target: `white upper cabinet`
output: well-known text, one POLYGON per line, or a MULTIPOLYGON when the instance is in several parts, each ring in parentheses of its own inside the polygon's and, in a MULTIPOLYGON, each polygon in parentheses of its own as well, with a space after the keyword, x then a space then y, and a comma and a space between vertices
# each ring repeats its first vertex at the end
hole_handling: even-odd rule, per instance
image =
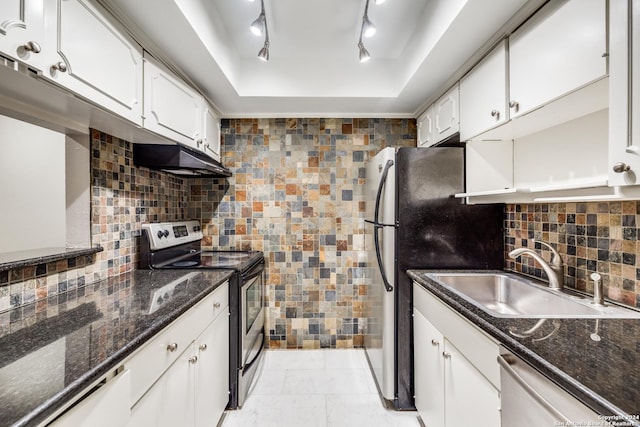
POLYGON ((434 110, 432 105, 417 120, 417 139, 418 137, 417 145, 420 147, 428 147, 432 145, 436 142, 434 136, 434 110))
POLYGON ((453 135, 459 131, 459 86, 457 83, 456 85, 435 102, 433 106, 434 122, 433 130, 434 142, 439 142, 453 135))
POLYGON ((145 54, 144 71, 144 114, 143 127, 195 149, 200 150, 202 142, 202 131, 204 115, 204 101, 201 95, 167 70, 149 56, 145 54))
POLYGON ((220 161, 220 121, 215 114, 212 108, 205 102, 204 107, 203 134, 203 142, 202 149, 204 153, 214 158, 215 160, 220 161))
POLYGON ((640 4, 636 2, 614 1, 610 3, 610 74, 609 145, 609 184, 618 186, 640 184, 640 179, 637 175, 640 171, 640 106, 640 55, 637 50, 640 45, 640 4))
POLYGON ((507 104, 508 95, 507 88, 507 42, 503 41, 460 81, 460 139, 464 141, 483 132, 506 122, 510 116, 507 104))
POLYGON ((563 95, 586 85, 607 75, 607 62, 606 57, 607 47, 606 14, 607 2, 602 0, 570 0, 552 2, 528 21, 509 38, 509 68, 511 117, 517 117, 533 110, 563 95))
POLYGON ((94 4, 84 0, 57 0, 57 11, 46 9, 46 58, 48 63, 43 73, 44 77, 70 90, 78 95, 139 125, 142 117, 142 48, 127 37, 124 32, 114 25, 111 18, 94 4))
POLYGON ((24 62, 37 67, 41 56, 44 39, 44 0, 1 0, 0 5, 0 53, 10 58, 24 62))

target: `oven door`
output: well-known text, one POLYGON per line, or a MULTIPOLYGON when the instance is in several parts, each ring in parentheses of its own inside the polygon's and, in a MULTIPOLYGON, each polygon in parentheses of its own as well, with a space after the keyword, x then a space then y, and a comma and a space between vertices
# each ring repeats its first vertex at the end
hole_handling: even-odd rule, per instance
POLYGON ((241 288, 241 321, 242 357, 241 361, 238 396, 238 405, 242 406, 256 371, 257 366, 264 347, 264 327, 265 319, 264 300, 263 265, 262 263, 243 276, 241 288))

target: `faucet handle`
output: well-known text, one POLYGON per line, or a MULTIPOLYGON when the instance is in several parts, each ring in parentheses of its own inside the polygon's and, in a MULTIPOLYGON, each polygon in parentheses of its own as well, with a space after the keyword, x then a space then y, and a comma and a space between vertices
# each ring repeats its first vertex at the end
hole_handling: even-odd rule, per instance
POLYGON ((554 247, 547 243, 543 241, 534 239, 533 241, 534 243, 538 243, 546 247, 551 251, 552 255, 550 262, 551 265, 556 266, 562 266, 563 262, 561 257, 557 250, 554 247))

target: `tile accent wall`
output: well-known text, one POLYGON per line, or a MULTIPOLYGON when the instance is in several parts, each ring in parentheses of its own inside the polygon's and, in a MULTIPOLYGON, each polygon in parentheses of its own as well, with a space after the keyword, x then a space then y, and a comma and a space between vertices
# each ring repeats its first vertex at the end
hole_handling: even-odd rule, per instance
POLYGON ((91 176, 92 206, 92 243, 103 247, 104 251, 92 256, 75 258, 13 270, 0 272, 0 312, 41 300, 36 306, 36 311, 47 310, 46 299, 62 292, 75 289, 83 285, 135 269, 137 261, 137 237, 142 223, 183 219, 187 211, 189 193, 183 179, 166 173, 133 166, 131 143, 94 130, 91 133, 91 176))
MULTIPOLYGON (((593 293, 593 282, 588 278, 593 271, 602 274, 606 297, 633 307, 640 307, 640 244, 638 240, 640 233, 640 202, 636 201, 626 202, 604 202, 506 205, 505 233, 506 253, 520 246, 539 249, 548 261, 550 252, 533 243, 533 239, 539 239, 552 244, 562 256, 565 266, 565 283, 570 287, 593 293)), ((505 268, 538 277, 546 277, 538 265, 529 257, 521 258, 514 262, 506 257, 505 268)))
POLYGON ((189 216, 201 219, 206 237, 205 247, 236 249, 255 249, 264 251, 267 262, 266 279, 268 290, 267 328, 270 348, 320 348, 357 347, 362 345, 363 303, 367 288, 364 275, 363 243, 363 202, 364 166, 368 158, 386 146, 416 146, 415 120, 375 119, 239 119, 222 121, 223 163, 235 173, 229 180, 192 182, 190 194, 189 216))

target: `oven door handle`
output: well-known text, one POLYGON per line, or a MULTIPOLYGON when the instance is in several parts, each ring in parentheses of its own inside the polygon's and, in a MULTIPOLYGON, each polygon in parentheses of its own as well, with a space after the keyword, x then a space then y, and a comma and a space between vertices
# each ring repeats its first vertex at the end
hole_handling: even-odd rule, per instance
POLYGON ((250 362, 244 364, 243 369, 243 375, 248 371, 255 362, 259 360, 259 356, 260 356, 264 348, 264 333, 260 333, 259 339, 256 339, 252 347, 252 351, 256 346, 255 345, 256 342, 260 342, 260 345, 258 350, 254 357, 252 358, 250 362))
MULTIPOLYGON (((248 282, 249 281, 255 277, 261 275, 264 270, 264 261, 260 261, 258 264, 245 274, 242 275, 242 281, 244 282, 248 282)), ((244 287, 244 283, 243 284, 244 287)))

